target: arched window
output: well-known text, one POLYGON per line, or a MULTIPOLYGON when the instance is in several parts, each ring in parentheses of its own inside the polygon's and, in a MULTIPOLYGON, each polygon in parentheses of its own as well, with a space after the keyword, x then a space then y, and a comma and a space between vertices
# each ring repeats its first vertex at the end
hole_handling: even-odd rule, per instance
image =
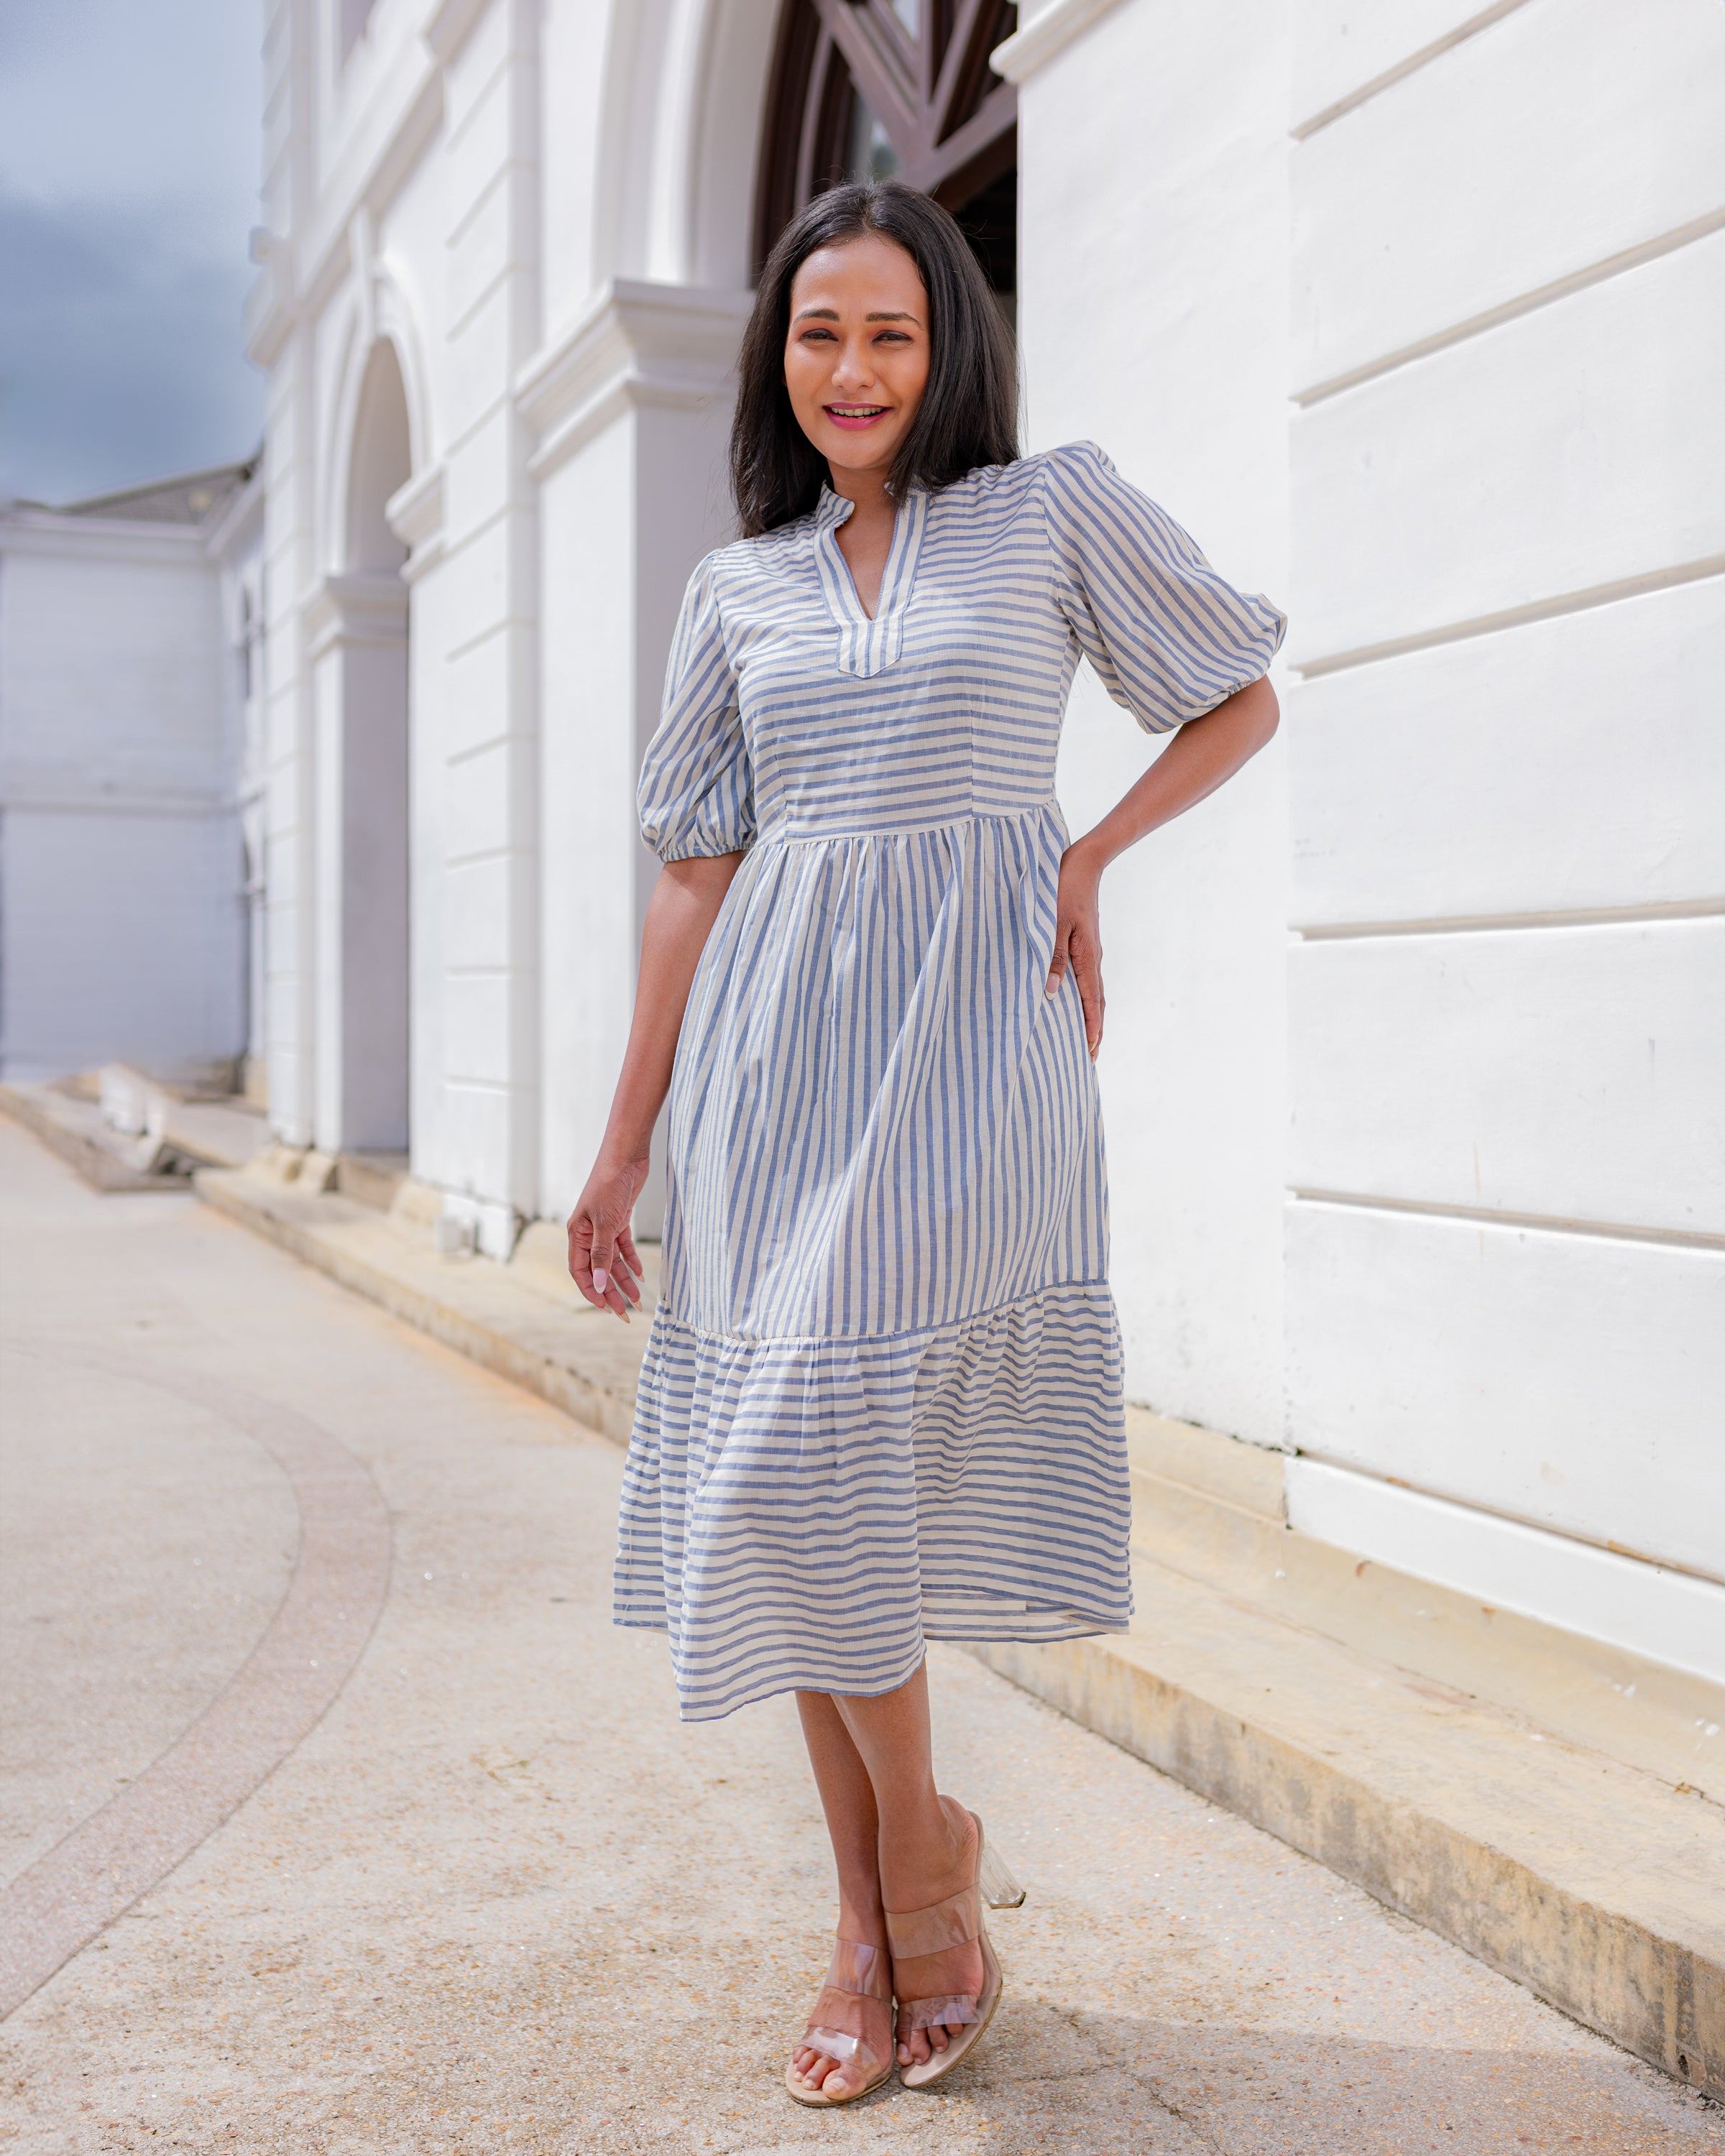
POLYGON ((793 215, 816 194, 844 178, 898 177, 932 195, 957 216, 996 290, 1009 300, 1016 283, 1016 91, 991 71, 988 55, 1015 27, 1015 0, 783 0, 757 183, 757 266, 793 215))

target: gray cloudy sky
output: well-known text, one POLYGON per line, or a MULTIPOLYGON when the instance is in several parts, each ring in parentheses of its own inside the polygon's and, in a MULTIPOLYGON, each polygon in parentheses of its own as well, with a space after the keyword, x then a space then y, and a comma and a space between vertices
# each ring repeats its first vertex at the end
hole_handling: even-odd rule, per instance
POLYGON ((261 8, 255 0, 0 0, 0 495, 60 501, 250 454, 262 430, 263 382, 240 352, 239 311, 251 279, 246 238, 259 213, 261 8))

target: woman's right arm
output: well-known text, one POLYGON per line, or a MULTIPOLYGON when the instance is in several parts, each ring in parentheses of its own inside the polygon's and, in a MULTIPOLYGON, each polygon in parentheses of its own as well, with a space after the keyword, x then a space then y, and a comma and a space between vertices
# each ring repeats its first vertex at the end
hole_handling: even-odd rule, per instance
POLYGON ((740 852, 675 860, 662 868, 647 910, 633 1021, 607 1127, 594 1167, 567 1222, 568 1269, 585 1299, 626 1319, 630 1303, 639 1303, 640 1266, 630 1226, 633 1207, 647 1177, 652 1132, 669 1089, 677 1043, 695 971, 721 902, 744 855, 740 852))

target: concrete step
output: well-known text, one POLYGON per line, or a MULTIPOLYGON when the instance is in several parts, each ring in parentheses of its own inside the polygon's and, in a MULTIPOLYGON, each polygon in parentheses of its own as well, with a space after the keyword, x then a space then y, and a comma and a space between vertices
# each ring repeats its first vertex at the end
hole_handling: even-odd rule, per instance
POLYGON ((49 1081, 0 1086, 0 1110, 26 1127, 69 1164, 89 1187, 104 1194, 158 1192, 185 1188, 193 1163, 167 1142, 160 1131, 129 1135, 114 1130, 95 1101, 82 1090, 49 1081))
POLYGON ((1203 1582, 1288 1623, 1529 1718, 1548 1732, 1639 1768, 1677 1789, 1725 1794, 1725 1688, 1625 1650, 1483 1604, 1289 1529, 1281 1498, 1282 1455, 1129 1409, 1135 1548, 1164 1568, 1203 1582))
POLYGON ((409 1157, 406 1152, 344 1152, 337 1156, 335 1187, 342 1196, 376 1211, 388 1213, 409 1173, 409 1157))
MULTIPOLYGON (((1137 1612, 1129 1634, 1042 1646, 977 1648, 980 1659, 1045 1701, 1327 1865, 1670 2073, 1725 2098, 1725 1814, 1692 1763, 1714 1753, 1725 1707, 1720 1690, 1358 1560, 1289 1529, 1282 1511, 1281 1455, 1133 1409, 1130 1418, 1137 1612)), ((392 1217, 253 1172, 198 1175, 199 1195, 405 1319, 624 1443, 646 1331, 592 1312, 567 1281, 560 1229, 536 1223, 507 1265, 435 1255, 418 1185, 404 1184, 392 1217)))

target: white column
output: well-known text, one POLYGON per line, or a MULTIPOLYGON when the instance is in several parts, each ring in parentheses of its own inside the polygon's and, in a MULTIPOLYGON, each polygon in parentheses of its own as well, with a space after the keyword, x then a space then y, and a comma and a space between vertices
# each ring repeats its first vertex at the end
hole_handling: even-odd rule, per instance
MULTIPOLYGON (((541 441, 531 468, 541 485, 542 572, 543 1122, 538 1211, 560 1218, 579 1192, 603 1128, 630 1017, 643 913, 658 866, 639 839, 634 793, 642 752, 657 723, 666 656, 687 578, 701 556, 729 536, 730 511, 722 464, 730 414, 728 380, 750 295, 618 280, 522 377, 520 408, 541 441)), ((658 1164, 636 1216, 642 1233, 658 1232, 658 1164)))

